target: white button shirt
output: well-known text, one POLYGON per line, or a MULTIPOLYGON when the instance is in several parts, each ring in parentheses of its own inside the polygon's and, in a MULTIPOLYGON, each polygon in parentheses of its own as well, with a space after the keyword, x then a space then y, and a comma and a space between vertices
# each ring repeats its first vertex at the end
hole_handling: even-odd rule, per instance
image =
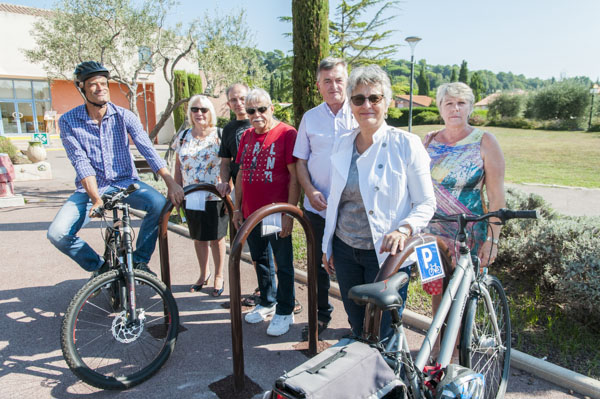
MULTIPOLYGON (((325 102, 309 110, 303 116, 298 131, 293 154, 296 158, 307 160, 307 166, 312 185, 327 198, 329 194, 330 182, 330 158, 334 142, 339 137, 352 131, 357 125, 349 106, 347 99, 336 115, 331 110, 325 102)), ((309 199, 305 196, 304 201, 304 208, 325 218, 327 210, 317 211, 311 205, 309 199)))
MULTIPOLYGON (((437 208, 430 173, 430 159, 418 136, 389 126, 385 122, 373 135, 373 144, 356 160, 359 177, 359 185, 368 219, 372 236, 380 267, 390 252, 379 253, 384 236, 407 223, 415 234, 426 226, 437 208)), ((330 260, 332 252, 332 242, 337 220, 339 202, 347 180, 355 139, 359 132, 357 128, 350 134, 344 135, 336 141, 331 158, 331 185, 326 214, 326 222, 322 245, 322 250, 330 260)))

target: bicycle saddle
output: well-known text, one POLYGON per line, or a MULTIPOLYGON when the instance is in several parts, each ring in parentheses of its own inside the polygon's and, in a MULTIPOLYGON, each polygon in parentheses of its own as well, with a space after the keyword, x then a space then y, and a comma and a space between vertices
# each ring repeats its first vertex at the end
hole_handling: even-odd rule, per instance
POLYGON ((389 308, 400 307, 403 302, 398 291, 409 282, 409 276, 404 272, 398 272, 388 279, 382 281, 354 286, 349 291, 349 298, 359 305, 363 305, 370 303, 384 310, 389 308))

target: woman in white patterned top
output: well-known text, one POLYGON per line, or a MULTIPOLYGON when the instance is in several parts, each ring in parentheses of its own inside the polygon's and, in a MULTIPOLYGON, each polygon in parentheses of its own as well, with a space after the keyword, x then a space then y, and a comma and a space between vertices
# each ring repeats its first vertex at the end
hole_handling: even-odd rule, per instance
MULTIPOLYGON (((213 105, 207 97, 195 94, 188 103, 188 117, 192 124, 191 128, 183 131, 173 145, 177 155, 175 173, 175 180, 183 186, 202 183, 217 184, 220 166, 220 159, 218 155, 220 144, 220 139, 216 125, 217 118, 213 105)), ((227 232, 228 219, 225 214, 223 201, 213 194, 206 193, 204 210, 199 210, 203 206, 192 206, 190 197, 186 200, 185 213, 200 267, 200 277, 190 290, 192 292, 200 291, 209 280, 211 275, 208 264, 209 246, 212 253, 215 270, 213 296, 218 296, 222 294, 224 285, 223 274, 226 247, 224 238, 227 232)))

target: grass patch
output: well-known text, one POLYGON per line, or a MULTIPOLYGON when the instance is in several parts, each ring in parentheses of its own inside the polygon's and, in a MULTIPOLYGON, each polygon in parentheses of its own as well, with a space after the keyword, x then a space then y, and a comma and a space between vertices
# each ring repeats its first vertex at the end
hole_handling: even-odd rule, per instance
MULTIPOLYGON (((600 188, 600 179, 597 172, 600 168, 600 133, 514 129, 488 126, 481 128, 494 134, 498 140, 505 156, 506 166, 505 181, 517 183, 537 183, 594 188, 600 188)), ((422 137, 428 132, 441 129, 442 125, 422 125, 413 127, 413 132, 422 137)))
POLYGON ((573 314, 564 310, 561 303, 554 298, 551 293, 542 286, 537 278, 521 273, 516 277, 506 265, 494 265, 494 272, 502 282, 507 294, 511 314, 512 330, 512 343, 514 348, 536 357, 542 358, 566 368, 596 379, 600 379, 600 352, 597 348, 600 335, 600 326, 589 322, 584 315, 573 314))

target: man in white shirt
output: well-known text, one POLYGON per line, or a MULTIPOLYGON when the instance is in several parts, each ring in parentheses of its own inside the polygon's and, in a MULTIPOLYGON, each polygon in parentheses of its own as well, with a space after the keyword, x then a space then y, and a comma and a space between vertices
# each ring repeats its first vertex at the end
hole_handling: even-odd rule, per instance
MULTIPOLYGON (((317 70, 317 87, 324 100, 322 104, 306 112, 303 116, 299 127, 293 154, 298 160, 296 164, 297 176, 305 194, 304 201, 304 208, 313 228, 317 247, 321 245, 325 223, 326 209, 330 186, 330 156, 335 140, 357 127, 347 101, 346 90, 348 75, 345 61, 339 58, 327 57, 321 61, 317 70)), ((329 302, 328 295, 330 284, 329 276, 326 270, 322 267, 320 250, 315 252, 315 261, 319 265, 318 272, 318 329, 319 333, 326 329, 330 320, 333 307, 329 302)), ((308 336, 307 325, 301 334, 305 341, 308 336)))

